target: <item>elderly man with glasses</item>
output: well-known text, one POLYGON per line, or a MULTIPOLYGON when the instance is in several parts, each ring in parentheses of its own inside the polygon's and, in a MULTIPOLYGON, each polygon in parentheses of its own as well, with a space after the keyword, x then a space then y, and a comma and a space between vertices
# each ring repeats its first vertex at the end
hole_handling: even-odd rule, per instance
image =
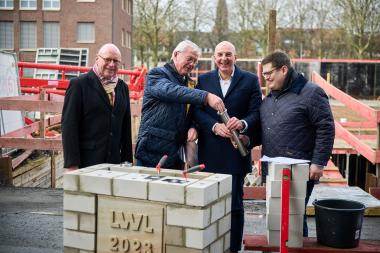
POLYGON ((124 81, 117 76, 117 72, 121 62, 121 55, 119 50, 114 44, 105 44, 100 49, 96 57, 94 67, 87 73, 71 80, 65 96, 64 105, 62 113, 62 136, 64 152, 64 167, 70 169, 76 169, 100 163, 112 163, 117 164, 123 162, 132 162, 133 158, 132 154, 130 104, 128 87, 124 81))
POLYGON ((200 48, 188 39, 179 43, 173 51, 171 61, 162 67, 153 68, 147 75, 144 94, 141 121, 136 148, 135 156, 137 160, 137 165, 153 167, 157 164, 164 155, 168 156, 164 166, 165 168, 178 169, 182 169, 183 163, 178 152, 180 148, 187 140, 192 141, 196 139, 196 132, 194 128, 190 128, 190 121, 189 104, 204 104, 218 111, 224 111, 224 103, 219 97, 209 92, 194 89, 194 84, 189 75, 195 66, 201 53, 200 48))
MULTIPOLYGON (((265 79, 267 84, 271 91, 264 99, 260 108, 260 112, 262 128, 262 154, 271 157, 288 157, 298 159, 310 160, 310 178, 307 184, 307 190, 305 204, 307 204, 315 183, 322 175, 323 167, 327 165, 333 147, 335 132, 334 122, 327 95, 319 86, 307 81, 303 75, 295 71, 291 65, 288 55, 281 51, 277 51, 265 57, 261 62, 263 70, 262 74, 265 79)), ((303 235, 307 237, 308 233, 305 215, 303 235)))

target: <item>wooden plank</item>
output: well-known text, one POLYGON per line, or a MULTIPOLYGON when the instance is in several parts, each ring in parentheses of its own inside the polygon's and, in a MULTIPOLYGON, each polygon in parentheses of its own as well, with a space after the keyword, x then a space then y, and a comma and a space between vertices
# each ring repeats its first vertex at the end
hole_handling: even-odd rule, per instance
POLYGON ((5 157, 0 157, 0 186, 1 184, 6 185, 11 185, 13 180, 12 175, 12 161, 11 157, 7 156, 3 156, 5 157))
POLYGON ((0 148, 11 148, 26 149, 47 150, 61 150, 63 149, 62 142, 61 138, 53 139, 29 138, 17 138, 1 137, 0 140, 0 148))
MULTIPOLYGON (((373 253, 380 252, 380 241, 360 240, 358 247, 348 249, 344 249, 334 248, 322 245, 318 243, 316 237, 304 237, 303 247, 299 248, 293 248, 289 247, 288 250, 289 252, 300 253, 335 253, 340 252, 363 253, 373 253)), ((267 239, 265 235, 244 235, 243 241, 245 250, 250 250, 266 252, 279 252, 279 247, 273 246, 268 246, 267 239)))
POLYGON ((62 112, 63 104, 63 102, 41 101, 20 100, 19 98, 13 97, 7 97, 5 98, 0 98, 0 109, 5 110, 27 111, 51 112, 62 112))
POLYGON ((26 159, 31 155, 33 151, 32 149, 27 149, 29 150, 26 150, 21 154, 16 157, 17 158, 12 159, 12 168, 16 168, 18 166, 26 159))

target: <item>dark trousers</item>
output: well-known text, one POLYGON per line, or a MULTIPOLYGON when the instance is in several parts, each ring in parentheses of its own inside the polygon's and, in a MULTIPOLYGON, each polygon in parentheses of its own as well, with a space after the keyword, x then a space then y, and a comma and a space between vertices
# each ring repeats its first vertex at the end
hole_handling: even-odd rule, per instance
POLYGON ((307 190, 305 200, 305 210, 303 226, 303 235, 304 237, 308 237, 308 232, 307 217, 306 212, 307 204, 309 200, 311 194, 313 190, 315 183, 315 181, 314 180, 310 180, 308 181, 307 182, 307 190))
POLYGON ((244 214, 243 197, 243 193, 244 175, 232 175, 232 190, 231 213, 231 228, 230 235, 231 233, 230 242, 230 251, 237 251, 241 250, 241 246, 243 234, 244 222, 244 214))

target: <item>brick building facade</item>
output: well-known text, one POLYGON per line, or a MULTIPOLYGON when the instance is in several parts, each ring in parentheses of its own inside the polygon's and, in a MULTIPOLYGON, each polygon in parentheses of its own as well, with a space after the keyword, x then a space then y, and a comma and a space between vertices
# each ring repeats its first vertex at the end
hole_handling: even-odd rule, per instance
POLYGON ((16 52, 19 61, 34 62, 37 48, 89 48, 88 65, 92 65, 94 61, 96 54, 101 45, 111 42, 118 46, 122 55, 122 66, 130 69, 132 62, 131 37, 132 33, 132 0, 15 0, 4 0, 0 2, 0 50, 11 51, 16 52))

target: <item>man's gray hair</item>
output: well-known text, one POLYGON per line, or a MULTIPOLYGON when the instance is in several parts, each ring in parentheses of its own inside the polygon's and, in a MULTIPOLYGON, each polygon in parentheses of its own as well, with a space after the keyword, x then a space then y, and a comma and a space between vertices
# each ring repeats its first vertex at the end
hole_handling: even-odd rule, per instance
POLYGON ((179 43, 174 50, 173 50, 171 59, 173 59, 176 52, 182 52, 186 50, 186 49, 190 47, 192 50, 197 52, 198 57, 202 56, 201 55, 201 50, 198 45, 197 45, 193 42, 189 40, 184 40, 179 43))

